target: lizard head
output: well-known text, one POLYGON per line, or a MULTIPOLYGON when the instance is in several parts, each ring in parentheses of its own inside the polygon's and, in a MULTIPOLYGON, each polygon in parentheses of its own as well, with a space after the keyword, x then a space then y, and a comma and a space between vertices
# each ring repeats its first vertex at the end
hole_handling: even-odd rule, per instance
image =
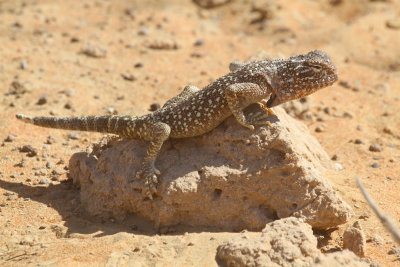
POLYGON ((288 101, 304 97, 320 89, 333 84, 338 78, 338 73, 329 56, 324 52, 317 49, 306 54, 291 57, 287 59, 274 61, 276 68, 275 75, 272 75, 271 83, 273 92, 267 103, 267 107, 273 107, 288 101))

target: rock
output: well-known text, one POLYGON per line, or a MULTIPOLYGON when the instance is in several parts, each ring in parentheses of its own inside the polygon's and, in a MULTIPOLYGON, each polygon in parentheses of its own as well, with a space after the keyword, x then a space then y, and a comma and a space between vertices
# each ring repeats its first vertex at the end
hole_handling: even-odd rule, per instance
POLYGON ((43 96, 39 98, 36 104, 39 105, 43 105, 47 103, 48 101, 48 97, 47 95, 43 95, 43 96))
POLYGON ((19 97, 24 94, 30 92, 26 88, 20 81, 16 80, 14 80, 11 84, 11 86, 7 94, 8 95, 16 95, 14 96, 19 97))
POLYGON ((319 124, 315 129, 315 132, 319 133, 324 131, 325 130, 325 126, 323 124, 319 124))
POLYGON ((121 73, 121 76, 124 80, 133 82, 133 81, 137 80, 137 77, 135 75, 128 73, 121 73))
POLYGON ((56 143, 56 141, 54 137, 50 136, 49 135, 46 139, 45 144, 52 144, 56 143))
POLYGON ((364 257, 365 256, 366 244, 366 237, 358 220, 354 224, 346 229, 343 235, 343 245, 344 249, 348 249, 353 252, 358 256, 360 257, 364 257))
MULTIPOLYGON (((241 126, 231 117, 208 134, 192 138, 169 140, 164 144, 156 163, 162 175, 154 202, 148 201, 142 192, 144 185, 141 179, 133 179, 140 168, 145 151, 144 142, 137 140, 104 140, 92 146, 92 151, 73 154, 69 164, 70 176, 81 188, 81 201, 91 215, 122 219, 131 212, 164 226, 179 224, 200 227, 213 227, 230 231, 244 229, 260 230, 269 221, 290 216, 302 218, 314 227, 323 229, 333 227, 346 222, 353 214, 351 208, 336 193, 321 174, 325 167, 333 168, 327 155, 315 138, 310 135, 306 126, 287 115, 280 107, 274 109, 278 117, 271 117, 272 127, 258 127, 252 132, 241 126)), ((252 105, 246 112, 260 112, 260 105, 252 105)))
POLYGON ((323 255, 317 247, 317 239, 313 234, 311 226, 303 222, 297 218, 290 217, 267 224, 261 234, 257 236, 248 237, 246 233, 231 239, 218 247, 216 257, 219 265, 224 266, 370 266, 351 252, 347 250, 323 255))
POLYGON ((176 50, 182 47, 181 46, 177 41, 173 40, 159 39, 161 40, 154 40, 149 43, 146 45, 148 48, 160 50, 176 50))
POLYGON ((25 145, 20 148, 19 149, 20 152, 27 153, 28 158, 29 157, 33 157, 37 155, 38 153, 38 149, 37 149, 30 145, 25 145))
POLYGON ((389 255, 395 255, 400 258, 400 248, 392 247, 388 252, 389 255))
POLYGON ((317 247, 317 239, 313 236, 313 232, 311 226, 303 222, 297 218, 290 217, 267 224, 260 235, 252 238, 247 237, 246 233, 236 237, 224 243, 217 248, 217 259, 221 266, 309 266, 314 262, 313 258, 317 257, 320 253, 317 247))
POLYGON ((335 165, 336 170, 340 171, 343 170, 343 166, 339 163, 338 163, 333 164, 335 165))
POLYGON ((322 254, 316 258, 314 264, 311 266, 320 267, 327 267, 325 266, 334 267, 341 267, 341 266, 345 267, 349 266, 354 267, 368 267, 372 266, 355 255, 355 254, 350 251, 346 250, 343 251, 325 254, 322 254))
POLYGON ((390 29, 399 30, 400 28, 400 19, 398 18, 394 18, 396 19, 393 19, 386 21, 386 27, 390 29))
POLYGON ((46 162, 46 168, 51 169, 53 167, 53 163, 51 161, 47 161, 49 162, 46 162))
POLYGON ((90 57, 97 58, 102 58, 106 57, 107 53, 107 50, 99 46, 95 45, 87 45, 81 49, 80 53, 84 54, 90 57))
POLYGON ((382 237, 381 236, 377 234, 374 234, 370 236, 371 237, 367 239, 366 242, 373 243, 374 246, 383 246, 384 241, 382 237))
POLYGON ((194 42, 194 46, 202 46, 204 44, 204 40, 203 39, 199 39, 194 42))
POLYGON ((356 138, 354 142, 356 144, 365 144, 365 143, 362 139, 358 138, 356 138))
POLYGON ((63 171, 59 168, 55 168, 54 170, 53 168, 52 174, 55 175, 61 175, 65 172, 63 171))
POLYGON ((7 136, 4 140, 4 142, 12 142, 18 139, 18 136, 14 134, 11 134, 7 136))
POLYGON ((161 107, 159 103, 154 103, 150 105, 150 107, 149 111, 153 111, 153 112, 159 109, 161 108, 159 107, 161 107))
POLYGON ((378 145, 380 144, 375 143, 373 144, 371 144, 369 148, 369 151, 374 152, 381 152, 383 150, 382 146, 378 145))
POLYGON ((380 168, 380 165, 377 163, 373 163, 369 165, 373 168, 380 168))
POLYGON ((49 184, 52 182, 47 178, 42 178, 39 182, 39 184, 49 184))
POLYGON ((25 70, 28 68, 28 65, 26 61, 21 61, 20 64, 20 69, 25 70))
POLYGON ((65 109, 72 109, 73 105, 71 101, 68 101, 64 106, 65 109))
POLYGON ((212 8, 220 6, 228 3, 232 1, 233 0, 194 0, 192 1, 201 7, 204 8, 212 8))
POLYGON ((71 140, 77 140, 81 138, 79 133, 77 132, 73 132, 68 134, 68 139, 71 140))

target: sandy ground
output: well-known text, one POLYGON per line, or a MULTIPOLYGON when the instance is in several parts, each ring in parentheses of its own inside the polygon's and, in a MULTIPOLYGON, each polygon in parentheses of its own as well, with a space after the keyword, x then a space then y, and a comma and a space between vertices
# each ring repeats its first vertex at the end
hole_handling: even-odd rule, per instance
MULTIPOLYGON (((400 266, 399 256, 390 252, 394 243, 367 206, 354 182, 354 176, 359 176, 380 208, 391 215, 398 226, 400 218, 400 5, 398 1, 342 1, 338 0, 300 1, 235 1, 213 9, 204 9, 190 1, 117 1, 38 0, 34 1, 2 0, 0 4, 0 156, 0 264, 19 266, 28 264, 55 265, 118 265, 118 260, 129 254, 137 256, 138 264, 215 266, 216 246, 236 233, 182 232, 160 236, 150 227, 132 219, 122 223, 101 220, 87 216, 79 204, 79 192, 67 178, 68 160, 73 153, 84 150, 88 144, 100 138, 101 134, 77 133, 35 127, 16 120, 15 114, 45 115, 142 114, 148 112, 151 104, 162 104, 189 84, 201 87, 228 71, 229 61, 244 59, 263 49, 272 55, 290 56, 321 48, 332 57, 340 73, 340 81, 330 88, 318 92, 312 96, 313 120, 304 121, 328 153, 344 169, 326 172, 326 177, 357 213, 350 223, 360 220, 368 240, 366 257, 385 266, 400 266)), ((332 249, 339 245, 344 226, 330 233, 332 249)))

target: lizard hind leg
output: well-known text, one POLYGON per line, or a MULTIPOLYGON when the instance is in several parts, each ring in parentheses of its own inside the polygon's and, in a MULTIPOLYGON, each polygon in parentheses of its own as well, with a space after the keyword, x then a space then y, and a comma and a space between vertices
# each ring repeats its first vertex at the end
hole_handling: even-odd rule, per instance
POLYGON ((146 195, 152 200, 153 198, 151 194, 157 192, 156 186, 159 182, 157 176, 161 174, 159 170, 155 168, 155 160, 158 155, 164 141, 168 139, 171 131, 170 127, 168 124, 161 122, 153 122, 146 125, 146 133, 144 138, 149 141, 147 148, 146 154, 143 160, 141 169, 136 176, 140 178, 144 179, 146 195))

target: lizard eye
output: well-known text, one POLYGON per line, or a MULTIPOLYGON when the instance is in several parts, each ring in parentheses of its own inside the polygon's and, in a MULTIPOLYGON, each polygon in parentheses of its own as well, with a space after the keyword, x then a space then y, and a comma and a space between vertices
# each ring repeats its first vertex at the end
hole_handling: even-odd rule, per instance
POLYGON ((314 71, 318 72, 322 70, 322 66, 320 65, 310 65, 310 66, 314 71))

